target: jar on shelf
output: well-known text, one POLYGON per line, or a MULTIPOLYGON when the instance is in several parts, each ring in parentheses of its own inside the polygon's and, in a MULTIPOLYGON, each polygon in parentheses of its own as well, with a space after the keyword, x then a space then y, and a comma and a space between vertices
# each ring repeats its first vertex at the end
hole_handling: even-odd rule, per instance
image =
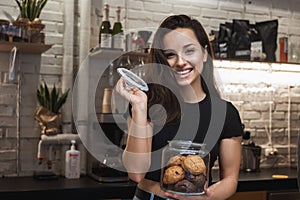
POLYGON ((18 19, 12 23, 13 25, 14 33, 14 37, 13 41, 16 42, 28 42, 27 31, 27 26, 29 22, 29 19, 27 18, 20 18, 18 19))
POLYGON ((186 196, 203 195, 205 194, 205 191, 208 186, 209 166, 210 154, 205 148, 205 144, 198 143, 194 143, 190 141, 177 140, 169 141, 169 145, 163 149, 162 154, 162 166, 161 175, 160 186, 163 191, 167 191, 171 193, 178 194, 186 196))
POLYGON ((0 23, 0 41, 8 41, 8 37, 7 32, 9 25, 9 21, 7 20, 2 20, 1 18, 0 23))

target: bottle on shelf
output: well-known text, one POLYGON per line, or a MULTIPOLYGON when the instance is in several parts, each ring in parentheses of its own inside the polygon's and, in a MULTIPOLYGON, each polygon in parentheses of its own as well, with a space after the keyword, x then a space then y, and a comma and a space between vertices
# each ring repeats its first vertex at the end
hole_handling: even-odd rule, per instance
POLYGON ((122 49, 123 43, 123 29, 122 25, 120 21, 120 17, 121 7, 119 6, 117 6, 116 12, 117 16, 116 20, 113 26, 112 33, 112 48, 121 49, 122 49))
POLYGON ((279 39, 280 55, 280 62, 288 62, 288 38, 286 37, 280 37, 279 39))
POLYGON ((101 24, 99 34, 99 43, 101 48, 111 48, 112 40, 112 34, 111 25, 109 19, 109 5, 106 3, 104 6, 104 19, 101 24))

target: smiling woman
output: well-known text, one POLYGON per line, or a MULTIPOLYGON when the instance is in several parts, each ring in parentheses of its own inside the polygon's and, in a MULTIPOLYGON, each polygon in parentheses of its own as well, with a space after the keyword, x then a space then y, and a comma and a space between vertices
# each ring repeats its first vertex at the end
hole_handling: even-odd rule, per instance
MULTIPOLYGON (((170 197, 178 199, 184 199, 193 194, 185 194, 181 196, 162 191, 160 182, 161 172, 162 148, 168 145, 168 143, 174 140, 191 141, 197 143, 204 143, 210 155, 209 171, 218 157, 222 176, 219 182, 212 184, 212 177, 210 172, 206 175, 209 187, 201 194, 192 198, 197 199, 226 199, 234 194, 237 185, 240 161, 242 126, 238 111, 231 103, 221 99, 214 81, 212 55, 212 49, 207 35, 201 24, 196 20, 184 15, 174 15, 165 19, 161 24, 154 37, 148 60, 148 66, 145 70, 145 79, 150 89, 146 93, 136 88, 123 88, 125 81, 122 77, 118 82, 116 89, 124 98, 130 97, 130 107, 128 121, 128 138, 126 148, 123 154, 123 163, 128 172, 129 178, 139 183, 134 199, 166 199, 170 197), (161 112, 162 108, 166 114, 166 120, 160 120, 162 117, 161 112), (154 109, 154 105, 160 105, 160 109, 154 109)), ((197 187, 190 180, 187 173, 179 173, 188 167, 179 165, 172 168, 176 169, 173 174, 185 181, 184 185, 193 188, 197 187)), ((169 181, 177 177, 168 177, 169 181)))

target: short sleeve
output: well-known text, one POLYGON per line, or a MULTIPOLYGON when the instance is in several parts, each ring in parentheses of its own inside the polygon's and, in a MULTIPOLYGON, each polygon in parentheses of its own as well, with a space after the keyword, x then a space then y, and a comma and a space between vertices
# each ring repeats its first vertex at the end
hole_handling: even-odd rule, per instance
POLYGON ((239 113, 232 103, 228 102, 227 101, 226 117, 222 134, 221 139, 229 138, 233 137, 242 136, 243 132, 243 129, 239 113))

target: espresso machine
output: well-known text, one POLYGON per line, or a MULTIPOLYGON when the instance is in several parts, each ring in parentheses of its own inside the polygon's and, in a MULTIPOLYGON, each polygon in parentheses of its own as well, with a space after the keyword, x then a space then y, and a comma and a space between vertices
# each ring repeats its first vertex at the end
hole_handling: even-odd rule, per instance
POLYGON ((126 135, 123 131, 127 129, 126 120, 120 110, 116 110, 114 104, 113 90, 113 86, 118 79, 118 75, 116 71, 116 67, 115 63, 111 63, 107 68, 102 76, 99 81, 96 93, 96 103, 95 108, 98 121, 94 122, 93 126, 95 130, 100 127, 104 133, 107 141, 102 149, 99 149, 104 156, 105 157, 96 159, 93 155, 89 154, 88 159, 88 173, 91 177, 100 182, 119 182, 128 181, 128 175, 122 163, 122 151, 125 147, 126 135))
POLYGON ((248 131, 245 131, 243 136, 242 151, 242 170, 246 172, 259 172, 260 170, 261 151, 261 147, 257 145, 252 141, 250 139, 250 134, 252 134, 248 131))
MULTIPOLYGON (((111 120, 112 117, 111 114, 103 114, 100 118, 101 121, 99 121, 101 127, 103 131, 107 137, 111 142, 110 144, 107 144, 107 147, 103 149, 104 158, 102 160, 98 160, 90 154, 88 157, 88 174, 94 179, 100 182, 125 182, 129 180, 128 175, 123 165, 122 160, 122 151, 125 147, 126 134, 124 134, 124 129, 111 120)), ((126 124, 124 124, 125 129, 126 124)))
MULTIPOLYGON (((126 116, 125 118, 123 113, 127 113, 128 103, 125 99, 117 96, 113 89, 120 77, 120 75, 117 70, 119 68, 125 68, 129 70, 138 66, 143 66, 147 56, 147 53, 143 52, 125 52, 114 60, 109 60, 109 64, 105 66, 98 66, 105 68, 104 72, 100 78, 96 89, 95 102, 95 109, 98 120, 95 124, 98 128, 100 126, 109 142, 107 142, 108 147, 100 153, 104 154, 104 158, 97 159, 91 154, 88 155, 88 174, 97 181, 104 182, 121 182, 129 180, 128 175, 122 163, 122 151, 125 147, 127 138, 126 132, 127 128, 126 116)), ((95 62, 92 62, 98 65, 103 58, 108 59, 109 56, 120 54, 112 50, 108 51, 101 50, 98 55, 97 52, 93 52, 95 62)), ((140 32, 137 34, 145 41, 147 42, 152 32, 140 32)))

